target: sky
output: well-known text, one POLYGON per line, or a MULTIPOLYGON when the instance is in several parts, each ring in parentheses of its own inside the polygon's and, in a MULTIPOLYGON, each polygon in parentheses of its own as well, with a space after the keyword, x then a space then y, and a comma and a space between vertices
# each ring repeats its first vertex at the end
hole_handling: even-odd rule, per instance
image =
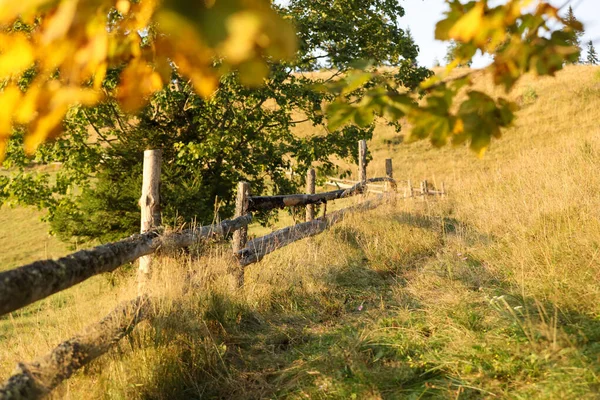
MULTIPOLYGON (((405 10, 405 16, 398 22, 403 29, 409 27, 416 43, 420 47, 419 64, 428 67, 432 67, 437 59, 444 65, 447 43, 434 40, 434 31, 436 23, 443 18, 443 14, 447 9, 444 0, 398 0, 405 10)), ((592 40, 598 52, 600 52, 600 0, 571 0, 575 16, 584 24, 585 34, 582 39, 582 43, 586 43, 592 40)), ((490 60, 479 55, 473 61, 473 68, 478 68, 486 66, 490 60)), ((553 0, 549 2, 556 6, 562 6, 567 0, 553 0)), ((582 56, 586 56, 585 49, 582 56)))

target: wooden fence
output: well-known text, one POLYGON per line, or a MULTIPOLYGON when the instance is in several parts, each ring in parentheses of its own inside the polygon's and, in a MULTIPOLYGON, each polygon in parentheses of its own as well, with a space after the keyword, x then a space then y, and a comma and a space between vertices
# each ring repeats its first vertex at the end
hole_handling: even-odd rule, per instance
MULTIPOLYGON (((306 182, 306 194, 271 196, 251 196, 249 184, 241 181, 238 186, 235 218, 215 224, 174 232, 164 233, 161 227, 159 190, 160 182, 161 150, 147 150, 144 154, 144 171, 141 200, 141 233, 119 241, 76 252, 56 260, 39 261, 0 273, 0 317, 73 286, 95 275, 112 271, 121 266, 139 259, 138 277, 139 285, 137 298, 121 304, 100 321, 89 326, 85 331, 58 345, 47 355, 29 363, 19 363, 15 372, 0 388, 0 400, 41 398, 80 368, 104 353, 132 330, 137 323, 152 316, 153 299, 146 295, 146 283, 151 272, 154 252, 188 247, 209 238, 233 236, 233 258, 237 267, 237 281, 239 286, 243 285, 245 267, 260 260, 270 253, 291 243, 322 232, 342 219, 349 212, 374 208, 383 203, 385 195, 395 195, 398 189, 397 181, 393 178, 392 159, 386 160, 386 176, 367 179, 366 168, 367 145, 365 141, 359 141, 358 181, 329 178, 328 185, 336 186, 337 190, 315 194, 316 175, 313 168, 308 171, 306 182), (247 229, 253 219, 252 212, 277 209, 292 206, 306 206, 306 222, 287 227, 248 241, 247 229), (376 198, 327 214, 326 202, 375 191, 376 198), (315 205, 323 206, 323 216, 315 218, 315 205)), ((419 189, 412 188, 409 180, 404 197, 435 195, 446 196, 444 185, 441 191, 430 190, 426 180, 419 189)))

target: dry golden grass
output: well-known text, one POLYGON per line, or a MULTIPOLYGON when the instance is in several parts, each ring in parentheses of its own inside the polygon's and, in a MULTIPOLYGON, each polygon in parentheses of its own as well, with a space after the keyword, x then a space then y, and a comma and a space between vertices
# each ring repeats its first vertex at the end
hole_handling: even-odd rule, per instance
MULTIPOLYGON (((161 261, 153 278, 152 291, 162 301, 157 319, 140 325, 131 337, 60 387, 53 397, 70 399, 109 398, 169 399, 176 398, 345 398, 370 399, 393 398, 598 398, 600 387, 600 284, 600 173, 600 78, 597 67, 576 66, 559 73, 556 79, 526 77, 511 96, 523 104, 516 126, 508 130, 481 160, 465 148, 434 149, 427 143, 404 144, 395 132, 381 123, 369 145, 375 159, 368 168, 369 176, 383 176, 385 158, 393 158, 396 179, 445 183, 450 195, 445 201, 401 201, 352 217, 322 235, 290 245, 247 269, 245 289, 234 289, 227 245, 210 247, 161 261)), ((136 293, 133 270, 124 270, 109 277, 99 277, 0 320, 0 376, 6 377, 17 361, 33 359, 136 293)), ((485 76, 477 84, 488 93, 494 89, 485 76)))

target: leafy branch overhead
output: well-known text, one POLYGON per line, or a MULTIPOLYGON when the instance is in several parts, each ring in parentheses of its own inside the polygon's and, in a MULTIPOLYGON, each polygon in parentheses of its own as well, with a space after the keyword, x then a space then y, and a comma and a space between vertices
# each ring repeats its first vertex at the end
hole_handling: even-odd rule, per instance
POLYGON ((126 111, 138 110, 151 94, 158 91, 170 81, 171 65, 193 83, 198 94, 208 97, 216 90, 220 75, 232 68, 238 69, 246 84, 260 84, 268 72, 266 58, 284 59, 294 55, 296 43, 293 27, 272 9, 270 0, 245 1, 241 0, 198 1, 176 0, 103 0, 92 2, 80 0, 43 1, 37 0, 0 0, 0 104, 4 112, 0 115, 0 160, 15 124, 27 125, 26 150, 30 153, 45 140, 59 135, 62 130, 61 123, 70 106, 80 104, 88 106, 96 104, 108 96, 117 98, 126 111), (110 68, 120 68, 120 82, 114 90, 109 90, 101 84, 110 68))
MULTIPOLYGON (((361 2, 314 0, 310 13, 302 9, 302 2, 289 1, 288 9, 296 13, 305 13, 302 20, 334 38, 316 49, 310 41, 296 36, 290 15, 268 0, 214 0, 198 2, 187 0, 101 0, 93 2, 78 0, 0 0, 0 102, 3 112, 0 116, 0 158, 3 154, 15 126, 26 126, 25 147, 29 154, 41 143, 60 134, 64 117, 72 105, 92 106, 108 98, 116 98, 126 112, 139 110, 150 96, 170 81, 171 67, 191 82, 199 95, 208 98, 218 89, 220 76, 232 70, 238 71, 242 83, 250 86, 262 84, 270 71, 268 61, 291 59, 296 53, 298 40, 311 56, 299 63, 299 69, 316 68, 321 60, 336 69, 356 58, 384 58, 369 47, 364 32, 356 32, 345 22, 358 19, 388 21, 369 33, 385 43, 402 45, 405 33, 397 28, 395 16, 404 12, 396 1, 378 0, 382 7, 363 7, 361 2), (118 85, 113 88, 102 84, 110 71, 118 73, 118 85), (336 18, 340 24, 326 24, 330 18, 336 18), (351 10, 341 7, 342 3, 353 6, 351 10)), ((371 73, 373 80, 359 72, 343 79, 346 89, 337 89, 338 99, 327 109, 332 130, 350 121, 363 126, 368 125, 378 113, 397 119, 406 116, 413 125, 413 138, 429 137, 435 145, 470 140, 473 149, 479 152, 512 121, 512 105, 503 99, 492 99, 480 93, 469 92, 463 104, 453 104, 461 86, 471 87, 468 76, 448 83, 443 79, 458 64, 465 64, 479 51, 494 55, 494 62, 487 68, 498 85, 510 90, 522 74, 533 71, 541 75, 551 75, 566 63, 579 59, 578 49, 569 44, 582 27, 579 22, 559 17, 559 9, 544 1, 510 0, 503 5, 490 8, 488 0, 468 1, 446 0, 449 8, 444 19, 436 25, 436 39, 456 41, 455 60, 445 73, 422 84, 420 93, 428 97, 420 104, 412 92, 420 74, 403 88, 388 83, 388 77, 371 73), (365 98, 356 99, 351 89, 366 86, 365 98), (554 30, 555 22, 567 28, 554 30)), ((392 57, 383 64, 397 66, 404 82, 409 82, 418 47, 402 48, 403 57, 392 57)), ((296 25, 299 37, 305 27, 296 25)))
POLYGON ((421 84, 418 92, 404 90, 391 84, 379 72, 366 69, 356 71, 350 76, 330 84, 328 89, 338 94, 337 100, 328 107, 329 128, 334 130, 351 121, 361 126, 370 123, 376 114, 396 119, 405 117, 412 124, 411 139, 430 139, 435 146, 442 146, 449 142, 458 144, 469 141, 472 149, 482 155, 493 138, 500 137, 502 128, 508 127, 514 119, 515 104, 503 98, 496 99, 472 89, 471 71, 457 78, 449 78, 450 74, 457 66, 467 64, 478 51, 492 55, 494 60, 484 71, 492 75, 496 84, 502 86, 508 93, 524 73, 533 72, 539 75, 553 75, 568 62, 576 62, 579 58, 579 49, 572 45, 572 40, 584 27, 575 19, 566 19, 559 15, 560 9, 542 1, 532 8, 533 0, 512 0, 503 5, 490 7, 487 0, 470 1, 464 4, 457 0, 448 0, 449 9, 445 17, 436 26, 436 40, 451 40, 456 44, 453 51, 454 59, 441 74, 432 77, 421 84), (357 102, 351 93, 360 85, 370 81, 379 82, 357 102), (463 100, 457 101, 458 93, 467 93, 463 100), (558 24, 562 29, 552 29, 558 24))

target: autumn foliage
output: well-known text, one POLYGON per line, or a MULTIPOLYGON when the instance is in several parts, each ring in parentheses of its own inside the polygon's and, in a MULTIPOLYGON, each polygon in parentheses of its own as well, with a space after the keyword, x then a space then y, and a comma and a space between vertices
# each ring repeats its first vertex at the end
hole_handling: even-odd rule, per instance
POLYGON ((54 2, 35 0, 14 1, 4 0, 0 2, 0 82, 3 88, 0 94, 0 154, 4 153, 5 146, 15 124, 28 125, 25 147, 31 153, 42 141, 60 134, 62 119, 73 104, 94 105, 107 96, 115 96, 126 111, 136 111, 149 95, 161 89, 170 78, 172 66, 192 82, 197 92, 204 97, 211 95, 217 87, 218 76, 232 67, 239 69, 249 85, 259 83, 268 72, 264 57, 284 58, 292 56, 296 47, 292 27, 271 10, 270 1, 221 1, 215 2, 163 1, 160 6, 153 0, 130 1, 124 0, 87 1, 69 0, 54 2), (121 69, 119 87, 110 92, 101 86, 108 69, 116 67, 121 69))

